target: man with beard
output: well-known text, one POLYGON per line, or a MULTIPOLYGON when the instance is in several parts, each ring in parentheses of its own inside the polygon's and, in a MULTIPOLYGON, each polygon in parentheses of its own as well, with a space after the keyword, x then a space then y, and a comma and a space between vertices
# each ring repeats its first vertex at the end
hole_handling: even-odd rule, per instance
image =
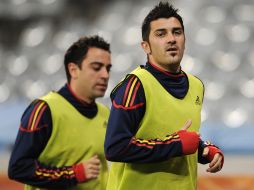
POLYGON ((185 35, 183 22, 181 16, 177 12, 178 10, 168 3, 160 3, 152 9, 143 21, 142 30, 142 35, 143 41, 141 45, 146 54, 148 59, 146 64, 137 68, 115 87, 111 94, 112 104, 105 140, 105 155, 108 160, 113 161, 110 172, 107 190, 127 190, 131 189, 146 190, 146 189, 153 190, 163 189, 172 190, 197 190, 197 163, 209 164, 207 171, 212 173, 220 171, 223 165, 223 155, 220 149, 208 142, 202 141, 198 132, 201 124, 201 111, 204 91, 204 87, 201 81, 193 75, 185 73, 181 68, 180 64, 184 53, 185 45, 185 35))

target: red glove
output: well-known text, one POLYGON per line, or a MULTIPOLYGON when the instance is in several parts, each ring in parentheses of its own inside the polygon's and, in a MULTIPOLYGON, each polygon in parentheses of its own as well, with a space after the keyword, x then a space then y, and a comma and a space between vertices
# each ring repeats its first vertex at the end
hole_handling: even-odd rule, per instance
POLYGON ((208 145, 207 148, 208 146, 209 150, 207 157, 207 158, 210 163, 213 159, 216 153, 219 153, 222 157, 222 162, 221 169, 223 167, 224 161, 224 156, 221 150, 215 146, 213 145, 208 145))
POLYGON ((200 139, 199 135, 195 132, 189 132, 186 130, 181 130, 176 133, 179 135, 182 145, 182 150, 184 155, 187 155, 192 154, 196 152, 198 148, 200 139))
POLYGON ((73 168, 75 175, 76 178, 79 183, 85 182, 87 180, 84 168, 84 164, 83 163, 79 163, 79 164, 73 166, 73 168))

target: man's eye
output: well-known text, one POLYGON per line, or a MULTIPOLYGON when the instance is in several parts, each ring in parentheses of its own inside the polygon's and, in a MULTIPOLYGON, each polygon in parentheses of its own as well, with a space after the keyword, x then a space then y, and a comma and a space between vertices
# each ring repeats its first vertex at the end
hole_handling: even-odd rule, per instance
POLYGON ((166 34, 163 32, 158 32, 157 31, 156 36, 161 37, 162 37, 166 34))
POLYGON ((93 68, 92 66, 93 70, 98 71, 102 68, 99 66, 93 66, 93 68))
POLYGON ((183 34, 182 33, 182 31, 181 30, 178 30, 174 31, 174 34, 179 35, 183 34))

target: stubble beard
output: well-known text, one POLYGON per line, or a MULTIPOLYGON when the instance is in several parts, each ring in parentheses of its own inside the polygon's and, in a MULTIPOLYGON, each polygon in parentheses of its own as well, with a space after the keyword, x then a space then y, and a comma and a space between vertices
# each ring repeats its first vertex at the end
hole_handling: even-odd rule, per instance
POLYGON ((175 73, 175 72, 179 72, 180 64, 181 61, 177 55, 173 55, 175 56, 171 56, 167 62, 166 64, 168 68, 168 70, 175 73))

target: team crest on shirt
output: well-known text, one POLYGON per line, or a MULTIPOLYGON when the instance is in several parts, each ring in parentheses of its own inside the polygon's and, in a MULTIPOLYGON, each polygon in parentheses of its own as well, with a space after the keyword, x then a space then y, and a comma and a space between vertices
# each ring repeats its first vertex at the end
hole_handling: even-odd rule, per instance
POLYGON ((202 102, 201 101, 199 96, 197 96, 196 99, 195 104, 197 105, 201 105, 202 102))

